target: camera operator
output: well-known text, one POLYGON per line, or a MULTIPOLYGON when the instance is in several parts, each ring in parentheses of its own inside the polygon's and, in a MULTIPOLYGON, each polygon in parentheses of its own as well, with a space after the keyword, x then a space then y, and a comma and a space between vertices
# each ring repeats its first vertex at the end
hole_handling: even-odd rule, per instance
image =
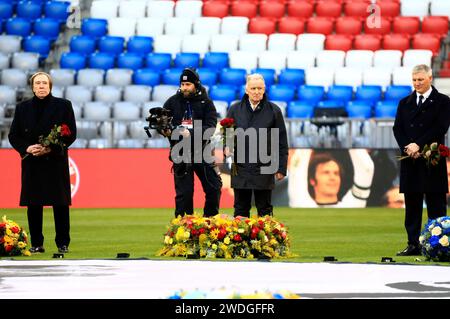
POLYGON ((170 139, 171 151, 170 160, 174 162, 172 167, 174 178, 176 196, 175 197, 175 216, 189 214, 193 214, 194 176, 194 171, 200 181, 205 194, 204 217, 213 216, 218 213, 221 193, 222 182, 214 163, 209 163, 201 155, 201 162, 194 161, 194 154, 203 151, 210 141, 202 139, 201 143, 197 142, 201 149, 194 147, 195 143, 194 125, 197 125, 201 121, 201 129, 202 133, 209 128, 215 128, 217 124, 217 113, 214 105, 207 95, 205 88, 201 85, 199 76, 195 70, 186 67, 183 71, 180 77, 180 87, 176 94, 169 98, 164 104, 164 108, 170 110, 172 117, 172 126, 177 128, 181 136, 178 140, 173 134, 175 131, 167 129, 159 132, 170 139), (189 137, 191 144, 191 152, 188 161, 181 162, 174 160, 172 151, 174 146, 178 143, 189 137))

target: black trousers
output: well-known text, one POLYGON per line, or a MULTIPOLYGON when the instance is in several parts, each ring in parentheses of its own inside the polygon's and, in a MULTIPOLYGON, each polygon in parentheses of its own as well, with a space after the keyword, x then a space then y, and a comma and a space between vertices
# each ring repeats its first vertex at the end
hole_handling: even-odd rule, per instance
POLYGON ((273 214, 273 207, 271 203, 272 190, 268 189, 259 190, 255 189, 234 189, 234 216, 239 216, 250 217, 252 194, 254 194, 255 201, 255 205, 257 209, 258 216, 271 215, 273 214))
POLYGON ((428 219, 435 219, 442 216, 446 216, 447 202, 445 193, 405 193, 405 226, 408 238, 408 244, 413 245, 419 245, 419 238, 422 226, 422 217, 424 194, 427 207, 428 219))
MULTIPOLYGON (((53 210, 55 229, 56 236, 55 237, 55 242, 57 247, 60 247, 64 245, 69 246, 70 240, 70 229, 69 206, 53 206, 53 210)), ((34 247, 43 246, 44 242, 44 238, 42 230, 43 226, 43 206, 34 205, 32 206, 28 206, 27 213, 29 230, 31 238, 31 245, 34 247)))
POLYGON ((186 164, 183 163, 179 164, 173 164, 173 170, 176 196, 175 197, 175 216, 189 214, 193 214, 194 178, 194 172, 200 180, 205 196, 205 201, 203 213, 205 217, 213 216, 219 213, 219 209, 222 183, 221 178, 215 170, 215 166, 212 164, 202 163, 186 164))

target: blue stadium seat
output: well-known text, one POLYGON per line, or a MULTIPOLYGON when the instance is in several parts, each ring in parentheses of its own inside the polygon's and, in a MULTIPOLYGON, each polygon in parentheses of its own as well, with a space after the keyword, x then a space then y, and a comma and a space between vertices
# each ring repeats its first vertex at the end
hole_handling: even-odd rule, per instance
POLYGON ((221 84, 225 84, 237 86, 245 84, 246 80, 246 71, 245 69, 235 68, 226 68, 219 72, 219 81, 221 84))
POLYGON ((303 85, 304 85, 305 81, 305 71, 302 69, 282 69, 278 77, 278 83, 281 84, 290 84, 298 86, 303 85))
POLYGON ((28 19, 33 21, 41 17, 43 12, 42 7, 42 3, 33 1, 29 1, 26 0, 18 2, 16 9, 16 16, 19 17, 28 19))
POLYGON ((238 95, 239 99, 242 99, 244 95, 245 93, 246 95, 246 85, 241 85, 238 91, 238 95))
POLYGON ((215 69, 219 70, 230 67, 229 66, 229 57, 228 53, 220 52, 207 52, 204 57, 202 67, 215 69))
POLYGON ((23 44, 23 48, 25 52, 34 52, 39 53, 40 57, 39 56, 40 60, 47 58, 50 51, 51 45, 51 43, 49 39, 45 37, 37 35, 32 35, 34 36, 29 36, 25 38, 23 44))
POLYGON ((211 86, 216 84, 217 82, 218 75, 216 71, 217 70, 206 68, 199 68, 196 70, 199 75, 202 85, 204 85, 211 86))
POLYGON ((172 68, 165 70, 162 74, 162 82, 163 84, 179 86, 180 84, 180 76, 182 73, 183 69, 181 68, 172 68))
POLYGON ((171 67, 172 59, 172 57, 170 53, 151 53, 146 56, 145 63, 146 67, 149 68, 153 69, 157 71, 163 71, 171 67))
POLYGON ((386 101, 379 101, 375 106, 375 117, 378 118, 395 118, 397 110, 398 103, 394 100, 388 100, 386 101))
POLYGON ((302 85, 298 90, 298 99, 301 100, 307 101, 311 103, 316 104, 323 99, 325 91, 324 87, 322 86, 302 85))
POLYGON ((357 88, 355 96, 355 100, 371 101, 372 105, 381 100, 382 94, 382 87, 377 85, 364 85, 357 87, 357 88))
POLYGON ((98 39, 107 34, 108 28, 107 30, 108 23, 106 19, 88 18, 84 18, 86 19, 82 19, 81 30, 82 34, 85 35, 90 36, 96 39, 98 39))
POLYGON ((294 100, 295 98, 296 91, 294 85, 284 84, 277 84, 269 87, 268 92, 269 99, 273 101, 283 101, 288 103, 289 102, 294 100))
POLYGON ((174 61, 174 67, 177 68, 193 68, 195 69, 199 67, 200 61, 200 54, 198 53, 193 53, 181 52, 176 54, 174 61))
POLYGON ((352 103, 352 101, 350 101, 347 105, 346 110, 350 118, 362 118, 366 119, 372 117, 372 108, 370 104, 352 103))
POLYGON ((127 51, 130 52, 138 54, 144 56, 152 52, 153 48, 153 39, 152 37, 142 36, 133 36, 128 39, 127 44, 127 51))
POLYGON ((288 105, 286 110, 286 114, 288 118, 309 118, 313 117, 315 105, 310 103, 306 101, 300 101, 296 100, 298 101, 291 101, 288 105))
POLYGON ((79 70, 85 68, 86 66, 86 56, 83 54, 75 52, 65 52, 61 55, 60 64, 60 68, 64 68, 71 69, 79 70))
POLYGON ((74 35, 76 36, 72 36, 69 43, 69 47, 71 52, 77 52, 83 54, 88 55, 95 52, 96 50, 96 43, 95 38, 91 37, 92 36, 80 35, 74 35))
POLYGON ((44 9, 44 13, 46 17, 52 18, 56 19, 59 23, 63 23, 66 22, 70 12, 69 13, 70 2, 66 1, 47 1, 45 4, 44 9))
POLYGON ((251 73, 256 73, 261 74, 264 78, 265 83, 266 87, 268 87, 274 84, 275 84, 275 79, 276 73, 275 69, 265 68, 257 68, 251 70, 251 73))
POLYGON ((407 96, 411 94, 412 90, 410 86, 392 85, 387 87, 384 96, 384 100, 393 100, 398 101, 407 96))
POLYGON ((58 20, 51 18, 38 18, 34 23, 34 28, 33 26, 34 33, 35 35, 39 35, 44 36, 48 38, 53 41, 54 41, 58 38, 60 31, 60 25, 58 21, 58 20))
POLYGON ((117 64, 118 68, 125 68, 134 70, 141 69, 143 66, 143 58, 141 55, 134 53, 130 52, 126 52, 119 55, 117 60, 117 64))
POLYGON ((209 97, 213 100, 225 101, 229 104, 235 100, 236 100, 236 86, 230 85, 218 84, 220 85, 215 85, 209 88, 209 97))
POLYGON ((335 86, 330 86, 327 93, 327 99, 330 100, 336 100, 340 101, 347 102, 351 100, 353 96, 353 88, 352 86, 338 85, 333 85, 335 86))
POLYGON ((23 18, 18 17, 14 18, 11 18, 6 21, 6 34, 13 35, 18 35, 24 37, 29 36, 31 33, 32 29, 32 25, 30 21, 30 20, 23 18))
POLYGON ((160 76, 159 72, 152 69, 148 69, 144 68, 143 69, 139 69, 134 72, 133 75, 133 83, 135 84, 152 86, 159 85, 160 83, 160 76))
POLYGON ((125 39, 124 37, 114 36, 104 36, 99 39, 98 48, 99 51, 116 55, 116 56, 123 52, 124 49, 125 39))
POLYGON ((13 5, 12 3, 4 1, 0 1, 0 21, 6 20, 12 17, 14 12, 13 5))
POLYGON ((92 54, 89 57, 89 67, 92 68, 107 70, 115 67, 115 57, 113 54, 105 52, 97 52, 92 54))

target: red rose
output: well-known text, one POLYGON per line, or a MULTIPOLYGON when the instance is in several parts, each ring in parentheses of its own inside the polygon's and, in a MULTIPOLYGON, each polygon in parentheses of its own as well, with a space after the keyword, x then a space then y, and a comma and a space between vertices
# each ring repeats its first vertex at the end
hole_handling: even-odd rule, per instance
POLYGON ((234 124, 234 119, 232 118, 224 118, 224 119, 220 121, 220 125, 223 127, 232 127, 234 124))
POLYGON ((226 236, 227 232, 225 228, 221 228, 217 237, 218 237, 219 241, 220 240, 224 238, 226 236))
POLYGON ((242 241, 242 239, 240 235, 238 234, 236 234, 233 238, 234 241, 238 242, 242 241))
POLYGON ((443 157, 449 157, 450 155, 450 153, 449 148, 444 145, 440 144, 438 149, 439 149, 440 156, 443 157))
POLYGON ((13 247, 12 245, 8 245, 5 247, 5 251, 8 252, 12 251, 13 247))
POLYGON ((252 227, 250 237, 251 239, 255 239, 257 236, 260 230, 258 230, 260 229, 256 227, 252 227))
POLYGON ((19 233, 19 228, 15 226, 10 228, 13 233, 19 233))
POLYGON ((200 234, 204 234, 206 230, 204 228, 200 228, 199 231, 200 234))
POLYGON ((61 127, 61 136, 70 136, 71 134, 71 132, 69 128, 66 124, 62 124, 61 127))

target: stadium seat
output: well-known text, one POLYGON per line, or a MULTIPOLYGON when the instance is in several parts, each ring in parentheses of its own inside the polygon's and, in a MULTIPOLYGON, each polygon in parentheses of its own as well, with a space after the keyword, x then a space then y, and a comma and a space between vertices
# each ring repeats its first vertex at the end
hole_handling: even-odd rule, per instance
POLYGON ((247 1, 241 1, 239 2, 235 1, 231 3, 230 12, 231 16, 237 16, 251 18, 256 17, 258 13, 258 6, 257 2, 247 1))
POLYGON ((266 17, 278 19, 284 16, 286 12, 286 7, 284 2, 280 1, 263 0, 259 2, 259 15, 262 17, 266 17))
POLYGON ((144 18, 141 18, 137 20, 136 25, 136 35, 141 36, 155 37, 156 36, 163 35, 164 33, 165 18, 153 17, 150 18, 148 17, 144 18))
POLYGON ((203 2, 198 0, 190 0, 186 1, 177 1, 175 4, 175 10, 174 12, 176 17, 195 18, 201 17, 202 16, 202 12, 203 2))
POLYGON ((260 33, 268 35, 270 35, 276 32, 276 20, 272 18, 257 16, 259 17, 254 17, 250 19, 248 27, 248 32, 251 33, 260 33))
POLYGON ((101 101, 94 101, 92 102, 87 102, 84 107, 84 119, 89 120, 94 120, 103 121, 111 118, 111 108, 109 104, 101 101))
POLYGON ((374 61, 373 63, 374 67, 394 68, 395 67, 401 66, 402 52, 403 51, 397 50, 378 50, 374 52, 374 61))
POLYGON ((209 97, 213 100, 225 101, 229 104, 234 101, 236 100, 236 87, 233 85, 228 85, 218 84, 220 85, 215 85, 209 88, 209 97))
POLYGON ((108 35, 111 36, 121 37, 125 39, 127 41, 128 39, 136 34, 136 19, 123 17, 118 17, 114 18, 110 18, 108 21, 108 35))
POLYGON ((279 19, 277 28, 279 33, 288 33, 298 35, 305 32, 305 20, 301 18, 289 16, 287 16, 279 19))
POLYGON ((202 62, 202 66, 205 68, 208 68, 216 70, 220 70, 224 68, 228 68, 229 66, 229 58, 228 53, 220 52, 210 52, 206 53, 202 62))
POLYGON ((219 72, 219 80, 220 84, 233 85, 237 86, 245 84, 247 71, 245 69, 237 68, 226 68, 219 72))
POLYGON ((330 68, 335 69, 339 67, 343 67, 344 65, 345 58, 346 54, 344 51, 340 50, 324 50, 317 53, 316 60, 317 67, 330 68))
POLYGON ((320 17, 314 16, 307 19, 306 26, 307 33, 315 33, 327 35, 332 34, 334 30, 334 21, 332 18, 328 17, 320 17))
POLYGON ((355 36, 354 40, 353 47, 356 50, 369 50, 373 51, 380 50, 381 48, 381 41, 382 37, 381 35, 373 34, 360 34, 355 36))
POLYGON ((268 95, 270 100, 275 101, 282 101, 287 103, 293 101, 295 98, 296 94, 296 90, 294 85, 286 84, 274 84, 276 85, 271 85, 268 89, 268 95))
POLYGON ((375 117, 378 118, 395 118, 397 110, 398 102, 399 101, 393 100, 390 100, 386 101, 379 101, 375 106, 375 117))
POLYGON ((384 50, 397 50, 404 51, 410 49, 411 45, 410 44, 410 39, 409 35, 405 34, 395 34, 391 33, 393 34, 387 34, 383 36, 383 44, 382 46, 384 50))
POLYGON ((352 86, 355 91, 357 89, 356 88, 362 84, 362 68, 342 67, 342 68, 338 68, 335 70, 334 79, 336 85, 352 86))
POLYGON ((346 109, 349 118, 358 118, 367 119, 372 117, 372 109, 371 105, 366 105, 364 101, 363 103, 356 101, 351 101, 347 104, 346 109))
POLYGON ((124 48, 125 40, 125 38, 117 36, 111 36, 107 35, 109 36, 104 36, 99 39, 98 46, 98 50, 99 52, 108 53, 116 56, 123 52, 124 48))
POLYGON ((305 70, 305 81, 307 85, 319 86, 323 86, 327 91, 329 86, 333 85, 334 81, 334 69, 329 67, 316 67, 312 68, 309 68, 305 70))
POLYGON ((288 53, 287 58, 287 68, 294 69, 304 69, 315 66, 316 56, 316 52, 312 51, 292 51, 288 53))
POLYGON ((384 91, 391 83, 391 68, 377 67, 370 67, 372 68, 368 68, 364 69, 363 74, 363 84, 366 85, 374 85, 381 86, 382 90, 384 91))
POLYGON ((199 17, 193 20, 193 34, 211 35, 220 34, 221 19, 217 17, 199 17))
POLYGON ((153 39, 152 37, 142 36, 134 36, 129 38, 126 45, 127 49, 127 52, 137 54, 143 56, 144 56, 152 52, 153 48, 153 39))
POLYGON ((145 63, 146 67, 152 69, 156 71, 162 71, 171 67, 172 62, 172 58, 170 53, 151 53, 146 56, 145 63))
POLYGON ((44 13, 45 17, 55 19, 59 21, 59 23, 64 23, 66 22, 68 17, 69 17, 70 10, 69 8, 71 4, 71 2, 67 1, 47 1, 44 6, 44 13))
POLYGON ((215 35, 211 36, 210 49, 211 52, 221 52, 230 53, 230 52, 238 50, 238 45, 239 37, 238 35, 218 34, 219 35, 215 35))
POLYGON ((16 12, 16 16, 18 17, 27 19, 33 21, 41 17, 43 12, 43 10, 42 3, 31 1, 20 1, 17 3, 16 12))
POLYGON ((411 85, 402 86, 396 85, 392 85, 387 87, 384 95, 384 100, 386 101, 391 100, 398 101, 407 96, 411 94, 412 90, 411 85))
POLYGON ((16 90, 12 87, 5 85, 0 85, 0 104, 4 105, 5 104, 16 104, 16 100, 17 96, 16 90))
POLYGON ((11 58, 11 67, 16 69, 20 69, 30 71, 34 71, 38 69, 39 67, 39 63, 40 57, 39 53, 35 52, 14 52, 11 58))
POLYGON ((412 77, 411 75, 413 66, 404 66, 400 67, 397 67, 393 69, 392 76, 392 84, 395 85, 401 85, 403 86, 412 85, 412 77))
POLYGON ((152 17, 167 18, 172 17, 174 16, 174 12, 175 2, 173 1, 148 1, 147 4, 147 17, 152 17))
POLYGON ((322 86, 303 85, 299 87, 298 92, 298 100, 307 102, 313 104, 311 105, 315 105, 324 98, 325 92, 325 88, 322 86))
POLYGON ((20 36, 12 35, 0 35, 0 52, 8 54, 9 53, 19 52, 21 49, 21 45, 22 39, 20 36))
POLYGON ((400 2, 388 0, 382 0, 384 1, 377 0, 376 4, 380 9, 379 11, 382 16, 387 17, 396 17, 400 15, 400 2))
POLYGON ((123 94, 123 100, 126 101, 135 103, 139 104, 143 104, 149 102, 151 99, 151 92, 152 90, 150 86, 144 85, 128 85, 124 87, 123 94))
POLYGON ((328 50, 336 50, 347 51, 352 49, 353 47, 353 36, 349 35, 341 34, 329 34, 331 35, 327 35, 325 43, 325 49, 328 50))
POLYGON ((193 19, 191 18, 175 17, 171 17, 166 19, 164 26, 164 34, 166 35, 185 36, 191 34, 192 34, 193 19))
POLYGON ((336 34, 340 34, 355 35, 361 34, 362 30, 362 22, 360 17, 354 17, 344 16, 336 19, 335 28, 335 30, 336 34))
POLYGON ((295 49, 295 48, 297 37, 297 36, 293 34, 273 33, 275 34, 271 34, 268 38, 268 42, 267 46, 269 51, 287 52, 296 50, 295 49))
POLYGON ((427 65, 431 67, 433 52, 429 50, 412 49, 410 50, 406 50, 403 55, 403 66, 414 66, 419 64, 423 64, 427 65))
POLYGON ((24 18, 18 17, 14 17, 7 20, 5 28, 6 34, 11 35, 17 35, 22 37, 26 37, 30 35, 32 31, 32 25, 30 20, 24 18))
POLYGON ((27 36, 23 41, 23 50, 26 52, 34 52, 39 54, 39 57, 41 61, 42 61, 48 57, 51 48, 51 44, 50 40, 46 37, 38 35, 27 36))
POLYGON ((442 37, 440 38, 443 39, 447 36, 449 29, 449 17, 447 16, 427 16, 423 18, 421 26, 421 32, 424 33, 434 34, 438 34, 442 37))
POLYGON ((370 1, 352 1, 348 2, 348 1, 344 3, 344 12, 345 16, 350 17, 356 17, 366 19, 370 12, 368 12, 368 8, 370 4, 370 1))
POLYGON ((346 52, 345 61, 345 66, 347 67, 360 68, 364 70, 366 68, 372 67, 373 63, 373 60, 374 52, 369 50, 350 50, 346 52))
POLYGON ((110 69, 115 67, 115 57, 113 54, 105 52, 95 52, 89 56, 89 60, 88 64, 90 68, 94 68, 106 70, 110 69))
POLYGON ((160 74, 157 70, 145 68, 144 69, 140 69, 136 70, 133 74, 133 83, 139 85, 153 86, 161 84, 160 83, 160 74))
POLYGON ((235 35, 239 36, 239 35, 247 33, 248 30, 249 18, 245 17, 231 16, 227 16, 222 19, 221 32, 222 34, 235 35))
POLYGON ((78 70, 77 77, 77 85, 88 87, 94 87, 104 85, 104 83, 105 71, 101 69, 96 69, 91 68, 87 69, 82 69, 78 70))
POLYGON ((73 69, 51 69, 49 72, 52 78, 52 84, 55 86, 65 86, 74 85, 75 83, 76 71, 73 69))
POLYGON ((410 16, 421 17, 428 16, 429 6, 430 0, 422 1, 424 0, 409 0, 405 1, 401 1, 401 7, 400 12, 401 16, 410 16))
POLYGON ((10 55, 2 52, 0 52, 0 70, 1 70, 5 69, 10 68, 10 55))
POLYGON ((181 48, 182 52, 199 54, 200 58, 203 58, 206 53, 209 52, 210 42, 210 35, 198 34, 190 34, 192 35, 187 35, 183 37, 181 45, 181 48))
POLYGON ((320 1, 316 3, 315 12, 317 16, 322 17, 329 17, 336 18, 340 16, 341 16, 342 10, 342 3, 338 1, 320 1))
POLYGON ((98 39, 106 35, 107 33, 107 20, 103 19, 87 18, 83 19, 82 20, 81 29, 81 33, 84 35, 94 37, 92 38, 98 39))
POLYGON ((242 51, 250 51, 258 53, 262 52, 267 50, 267 41, 268 37, 266 34, 258 33, 247 33, 249 34, 244 34, 239 37, 239 50, 242 51))
POLYGON ((92 101, 92 91, 90 88, 78 85, 72 85, 74 86, 70 86, 66 87, 65 92, 65 98, 71 101, 76 104, 81 104, 92 101))
POLYGON ((225 118, 227 114, 228 104, 228 103, 224 101, 220 101, 216 100, 217 101, 213 101, 214 104, 216 108, 218 119, 220 119, 225 118))
POLYGON ((146 1, 134 0, 131 0, 127 1, 120 1, 118 9, 118 16, 126 18, 137 19, 145 17, 146 9, 146 5, 147 7, 146 1))
POLYGON ((323 34, 318 34, 306 33, 298 35, 296 49, 300 51, 311 51, 316 52, 320 51, 324 49, 326 36, 323 34))
POLYGON ((440 35, 436 34, 429 34, 419 33, 415 35, 414 35, 412 39, 412 49, 415 49, 430 50, 433 52, 433 56, 435 57, 439 55, 441 43, 440 45, 440 35))
MULTIPOLYGON (((257 68, 252 70, 251 70, 250 74, 254 74, 255 73, 260 74, 263 76, 266 87, 275 84, 276 78, 276 71, 275 69, 267 68, 257 68)), ((290 83, 286 83, 284 84, 288 84, 290 83)))
POLYGON ((119 68, 135 70, 142 68, 144 63, 143 58, 141 55, 130 52, 126 52, 120 54, 117 59, 117 67, 119 68))
POLYGON ((446 17, 450 16, 450 4, 448 1, 444 0, 432 0, 430 6, 430 14, 434 16, 440 16, 438 15, 448 16, 446 17))
POLYGON ((199 68, 196 70, 199 75, 202 85, 205 85, 209 87, 213 85, 217 84, 218 76, 217 72, 215 69, 207 68, 199 68))
POLYGON ((96 0, 92 2, 90 9, 90 17, 93 18, 105 19, 114 18, 118 16, 118 12, 119 2, 106 0, 96 0))
POLYGON ((305 1, 291 1, 287 3, 287 15, 290 17, 308 18, 312 16, 314 12, 314 4, 313 2, 305 1))
POLYGON ((111 140, 107 138, 91 138, 93 139, 89 139, 88 146, 88 148, 93 149, 103 149, 112 148, 113 146, 113 144, 111 140))
POLYGON ((313 117, 315 105, 308 103, 310 102, 304 101, 300 101, 296 100, 298 101, 291 101, 288 105, 286 112, 288 118, 309 118, 313 117))
POLYGON ((365 34, 372 34, 383 35, 391 33, 392 27, 392 19, 389 17, 385 17, 381 16, 374 21, 370 19, 366 19, 364 23, 364 30, 365 34), (379 21, 379 25, 377 25, 378 20, 379 21))
POLYGON ((55 41, 58 37, 60 32, 60 25, 58 21, 58 20, 51 18, 39 18, 34 22, 33 31, 34 31, 34 35, 38 35, 43 36, 50 39, 51 41, 55 41))
POLYGON ((355 95, 355 100, 366 101, 371 103, 372 105, 382 99, 382 88, 381 86, 373 85, 362 85, 357 88, 355 95))
POLYGON ((305 82, 305 71, 302 69, 297 69, 288 68, 281 70, 281 71, 278 77, 278 83, 281 84, 291 84, 297 86, 303 85, 305 82))
POLYGON ((167 101, 167 99, 176 93, 179 87, 179 85, 176 86, 172 85, 157 85, 153 87, 152 97, 152 101, 162 102, 163 103, 167 101))
POLYGON ((203 9, 202 7, 204 17, 214 17, 223 18, 229 15, 229 3, 227 2, 216 1, 210 0, 212 1, 205 1, 203 4, 203 9))
POLYGON ((163 53, 169 53, 172 55, 173 59, 177 53, 181 51, 181 45, 182 37, 173 35, 160 35, 154 37, 154 52, 163 53))
POLYGON ((74 52, 81 53, 81 54, 88 55, 95 52, 96 50, 96 43, 95 38, 85 35, 76 35, 71 37, 69 44, 70 52, 74 52))
POLYGON ((141 118, 141 110, 140 106, 136 103, 129 101, 118 101, 120 102, 115 102, 112 107, 112 111, 113 117, 116 120, 137 120, 141 118))
POLYGON ((232 68, 240 68, 245 69, 249 72, 252 69, 254 69, 258 67, 258 57, 257 53, 253 52, 243 51, 234 51, 229 53, 229 66, 232 68))
POLYGON ((105 85, 103 86, 98 86, 94 88, 94 97, 95 101, 98 101, 108 103, 114 103, 120 101, 121 99, 122 92, 120 88, 115 86, 105 85))
POLYGON ((188 68, 186 67, 193 68, 198 68, 200 63, 200 54, 196 53, 192 53, 185 52, 181 53, 177 53, 175 58, 174 61, 174 67, 177 68, 188 68))
POLYGON ((13 3, 5 1, 0 1, 0 22, 2 22, 12 17, 13 17, 14 12, 14 8, 13 3))
POLYGON ((392 23, 393 33, 402 34, 407 34, 411 36, 419 32, 420 28, 420 21, 419 17, 402 16, 398 16, 393 19, 393 25, 392 23))
POLYGON ((281 70, 286 68, 287 64, 287 56, 285 52, 277 51, 264 51, 259 54, 258 61, 258 67, 261 68, 265 68, 274 69, 278 75, 279 74, 281 70))
POLYGON ((336 100, 346 102, 352 100, 353 94, 353 88, 352 86, 342 85, 334 85, 330 87, 329 88, 326 95, 328 100, 336 100))
POLYGON ((182 73, 183 69, 181 68, 170 68, 172 69, 168 69, 162 72, 161 77, 161 81, 163 84, 170 85, 175 85, 179 86, 180 82, 180 76, 182 73))
POLYGON ((1 75, 1 83, 2 85, 6 85, 15 88, 24 88, 28 86, 28 76, 27 71, 21 69, 9 68, 10 69, 6 69, 2 70, 1 75))
POLYGON ((60 67, 63 68, 73 69, 78 70, 86 67, 86 56, 83 54, 75 52, 65 52, 61 54, 60 63, 60 67))
POLYGON ((145 140, 141 139, 134 139, 127 138, 123 139, 118 139, 117 143, 117 147, 120 148, 135 149, 139 149, 144 148, 145 142, 145 140))

